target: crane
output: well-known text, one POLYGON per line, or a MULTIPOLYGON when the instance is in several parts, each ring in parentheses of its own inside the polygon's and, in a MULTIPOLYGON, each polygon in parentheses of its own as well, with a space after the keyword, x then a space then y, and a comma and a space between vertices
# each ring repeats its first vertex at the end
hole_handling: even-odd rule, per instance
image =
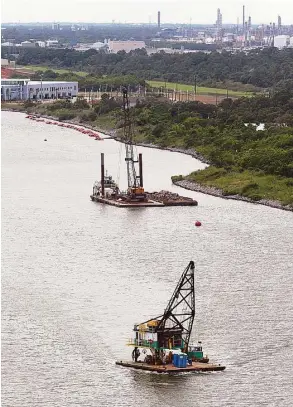
MULTIPOLYGON (((171 351, 178 349, 191 355, 189 345, 195 313, 194 282, 194 272, 195 268, 194 261, 190 261, 188 265, 183 272, 163 314, 157 317, 135 325, 134 330, 135 336, 131 342, 130 345, 135 347, 135 352, 140 347, 147 349, 153 354, 149 359, 150 361, 159 360, 161 357, 161 353, 167 349, 171 351)), ((199 358, 206 362, 208 359, 203 358, 202 349, 200 349, 199 358)))
POLYGON ((127 171, 128 187, 127 194, 125 199, 131 201, 144 201, 147 199, 144 190, 143 186, 142 165, 142 157, 140 153, 139 158, 139 162, 135 156, 133 145, 133 132, 132 123, 130 115, 130 106, 127 89, 123 87, 122 91, 123 97, 123 111, 124 117, 123 136, 122 140, 125 144, 126 154, 125 160, 127 164, 127 171), (139 175, 137 175, 136 167, 136 163, 139 163, 139 175))
POLYGON ((186 353, 187 351, 193 324, 195 312, 194 285, 194 262, 190 261, 188 265, 185 269, 165 310, 163 316, 155 319, 159 321, 155 330, 158 335, 159 346, 167 348, 178 347, 183 348, 186 353))

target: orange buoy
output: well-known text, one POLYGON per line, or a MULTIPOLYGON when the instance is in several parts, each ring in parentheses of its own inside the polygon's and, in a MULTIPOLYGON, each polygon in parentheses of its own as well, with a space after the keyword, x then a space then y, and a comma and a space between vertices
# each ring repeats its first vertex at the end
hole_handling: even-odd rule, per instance
POLYGON ((201 227, 201 222, 200 221, 196 221, 195 224, 195 226, 199 227, 200 225, 201 227))

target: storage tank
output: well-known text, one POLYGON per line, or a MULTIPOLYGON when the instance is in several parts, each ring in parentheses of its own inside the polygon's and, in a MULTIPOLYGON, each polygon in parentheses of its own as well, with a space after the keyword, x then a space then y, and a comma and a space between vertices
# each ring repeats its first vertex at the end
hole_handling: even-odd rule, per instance
POLYGON ((280 49, 286 47, 288 45, 289 41, 289 36, 285 35, 279 35, 274 38, 274 46, 280 49))

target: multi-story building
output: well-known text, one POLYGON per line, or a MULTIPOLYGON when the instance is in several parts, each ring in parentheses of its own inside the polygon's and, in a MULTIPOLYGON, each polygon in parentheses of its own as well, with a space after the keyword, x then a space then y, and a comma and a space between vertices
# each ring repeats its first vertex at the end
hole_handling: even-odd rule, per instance
POLYGON ((78 82, 67 82, 45 81, 31 81, 28 79, 1 79, 1 100, 5 101, 18 100, 38 100, 55 99, 70 98, 78 95, 78 82))

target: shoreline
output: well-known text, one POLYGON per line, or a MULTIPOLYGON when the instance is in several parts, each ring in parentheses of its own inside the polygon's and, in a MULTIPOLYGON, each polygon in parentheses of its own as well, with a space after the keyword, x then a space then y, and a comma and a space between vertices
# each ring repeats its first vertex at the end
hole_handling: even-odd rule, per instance
POLYGON ((196 192, 198 192, 209 195, 225 199, 235 200, 249 203, 262 205, 274 208, 293 212, 293 208, 289 206, 282 205, 279 201, 268 200, 262 199, 258 201, 255 201, 249 198, 239 195, 224 195, 222 190, 217 188, 201 184, 186 180, 182 180, 178 181, 172 181, 173 184, 182 188, 196 192))
MULTIPOLYGON (((262 205, 274 208, 293 212, 293 208, 287 205, 285 206, 279 201, 268 200, 262 199, 258 201, 253 201, 252 199, 239 195, 224 195, 223 190, 202 184, 200 184, 186 180, 179 181, 172 181, 173 184, 190 191, 198 192, 224 199, 230 199, 249 203, 262 205)), ((14 109, 4 108, 0 111, 7 111, 19 113, 30 114, 41 118, 58 121, 58 122, 71 124, 86 128, 102 133, 109 137, 103 137, 103 139, 112 139, 118 142, 122 142, 121 138, 116 135, 116 130, 106 130, 99 127, 81 123, 76 120, 67 120, 61 121, 57 118, 53 116, 35 114, 24 111, 18 111, 14 109)), ((205 164, 209 165, 212 163, 193 149, 187 149, 172 147, 161 147, 154 144, 150 144, 142 142, 134 142, 134 145, 148 148, 152 148, 189 155, 205 164)))

